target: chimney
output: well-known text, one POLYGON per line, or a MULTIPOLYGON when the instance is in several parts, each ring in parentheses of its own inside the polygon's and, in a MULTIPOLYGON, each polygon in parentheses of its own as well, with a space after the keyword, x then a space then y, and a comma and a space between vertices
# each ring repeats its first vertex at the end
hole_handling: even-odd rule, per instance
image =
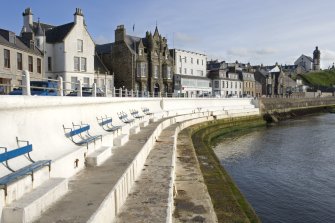
POLYGON ((124 25, 119 25, 115 31, 115 42, 122 41, 126 40, 125 39, 126 33, 126 28, 125 30, 124 25))
POLYGON ((32 31, 33 21, 33 14, 31 8, 26 8, 22 15, 23 15, 23 20, 24 24, 23 24, 27 31, 32 31))
POLYGON ((76 12, 74 14, 74 23, 77 24, 84 24, 84 16, 82 10, 80 8, 76 8, 76 12))

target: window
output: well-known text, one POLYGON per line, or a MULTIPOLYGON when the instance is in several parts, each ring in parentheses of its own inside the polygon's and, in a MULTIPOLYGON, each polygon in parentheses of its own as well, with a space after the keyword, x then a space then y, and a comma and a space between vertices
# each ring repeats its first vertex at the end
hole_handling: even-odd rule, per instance
POLYGON ((88 77, 84 77, 83 80, 84 84, 83 82, 83 86, 88 87, 90 86, 90 79, 88 77))
POLYGON ((80 69, 80 58, 78 57, 74 57, 74 71, 79 71, 80 69))
POLYGON ((41 59, 39 58, 37 58, 37 73, 41 74, 41 70, 42 68, 41 65, 42 67, 41 63, 41 59))
POLYGON ((193 58, 191 58, 191 62, 193 65, 193 58))
POLYGON ((48 71, 52 71, 52 58, 50 57, 48 57, 48 71))
POLYGON ((71 90, 76 90, 77 83, 78 79, 77 77, 71 77, 71 90))
POLYGON ((182 69, 183 68, 179 67, 179 73, 182 74, 182 69))
POLYGON ((232 89, 233 87, 233 82, 230 82, 231 86, 232 89))
POLYGON ((81 71, 85 71, 85 73, 87 68, 86 63, 87 59, 82 57, 81 60, 81 71))
POLYGON ((36 39, 36 43, 37 47, 40 47, 40 39, 36 39))
POLYGON ((185 63, 187 63, 187 57, 185 55, 184 60, 185 58, 185 63))
POLYGON ((184 68, 184 73, 187 74, 187 68, 184 68))
POLYGON ((217 88, 219 88, 219 81, 215 81, 214 83, 214 87, 217 88))
POLYGON ((182 62, 182 57, 180 55, 179 58, 180 62, 182 62))
POLYGON ((140 56, 143 55, 143 49, 139 49, 139 54, 140 56))
POLYGON ((146 77, 146 63, 142 62, 140 63, 138 63, 137 66, 137 77, 146 77))
POLYGON ((192 76, 193 74, 193 69, 190 70, 191 74, 192 76))
POLYGON ((202 66, 203 64, 203 59, 202 61, 202 66))
POLYGON ((229 84, 227 80, 226 84, 226 88, 228 88, 228 84, 229 84))
POLYGON ((77 51, 79 52, 83 52, 83 40, 78 39, 77 42, 77 51))
POLYGON ((199 65, 199 59, 197 59, 197 65, 199 65))
POLYGON ((18 70, 22 70, 22 54, 21 53, 17 53, 17 68, 18 70))
POLYGON ((28 68, 29 72, 33 72, 33 57, 32 56, 28 56, 28 68))
POLYGON ((10 68, 10 51, 6 49, 4 49, 4 67, 6 68, 10 68))
POLYGON ((235 82, 235 88, 237 88, 237 82, 235 82))
POLYGON ((167 78, 170 79, 171 79, 171 67, 168 66, 167 69, 166 73, 167 71, 167 78))
POLYGON ((156 64, 154 67, 154 78, 158 79, 158 72, 159 68, 156 64))

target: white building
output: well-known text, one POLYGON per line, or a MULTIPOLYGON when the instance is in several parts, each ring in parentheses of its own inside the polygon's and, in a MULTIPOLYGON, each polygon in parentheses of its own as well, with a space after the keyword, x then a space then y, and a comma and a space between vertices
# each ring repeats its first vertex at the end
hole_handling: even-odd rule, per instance
MULTIPOLYGON (((95 58, 95 44, 87 29, 82 11, 83 10, 77 8, 74 14, 74 21, 63 25, 57 26, 37 22, 33 22, 33 15, 31 9, 27 8, 23 14, 24 24, 21 35, 31 35, 31 39, 35 40, 35 45, 44 53, 45 73, 45 78, 55 79, 61 76, 66 83, 63 87, 68 90, 76 88, 76 84, 79 80, 86 86, 91 86, 94 82, 101 83, 103 82, 96 79, 103 78, 106 85, 111 85, 105 82, 107 74, 106 75, 96 74, 100 72, 95 72, 94 62, 95 58)), ((112 76, 108 75, 109 82, 112 82, 112 76)))
POLYGON ((184 93, 190 96, 194 96, 206 93, 209 94, 212 92, 211 84, 211 80, 206 77, 206 72, 207 56, 204 54, 183 50, 177 49, 173 49, 170 51, 174 59, 174 93, 184 93))
POLYGON ((296 65, 301 68, 306 72, 310 71, 311 69, 312 71, 313 65, 313 59, 310 57, 303 54, 294 62, 294 65, 296 65))
POLYGON ((243 82, 239 79, 239 75, 238 74, 233 72, 229 72, 225 69, 214 69, 216 70, 211 70, 209 74, 213 82, 213 94, 217 96, 224 97, 236 96, 237 97, 242 97, 243 87, 243 82))

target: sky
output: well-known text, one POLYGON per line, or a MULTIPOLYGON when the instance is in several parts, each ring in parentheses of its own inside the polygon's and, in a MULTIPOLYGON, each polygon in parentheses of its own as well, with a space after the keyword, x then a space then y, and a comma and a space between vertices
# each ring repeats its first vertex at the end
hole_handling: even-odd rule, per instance
POLYGON ((324 70, 335 62, 335 16, 334 12, 335 0, 198 0, 125 0, 121 1, 111 0, 59 0, 55 1, 37 0, 11 0, 1 4, 0 23, 0 28, 11 30, 19 34, 23 24, 22 12, 28 7, 32 8, 35 22, 39 18, 41 22, 56 25, 60 25, 73 21, 73 14, 76 8, 82 8, 88 29, 96 44, 114 42, 114 31, 118 25, 124 24, 128 34, 141 37, 145 36, 146 31, 154 32, 156 24, 161 35, 167 38, 170 49, 175 48, 207 54, 208 60, 215 59, 224 60, 228 62, 233 62, 237 61, 254 65, 262 64, 266 65, 281 64, 292 64, 302 53, 310 57, 317 45, 321 52, 321 66, 324 70))

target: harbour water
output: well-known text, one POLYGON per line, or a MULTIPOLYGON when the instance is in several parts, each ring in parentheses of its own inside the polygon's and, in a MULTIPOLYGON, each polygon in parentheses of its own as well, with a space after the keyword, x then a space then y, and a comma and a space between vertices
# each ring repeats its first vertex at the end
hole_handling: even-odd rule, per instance
POLYGON ((335 222, 335 114, 326 114, 322 115, 305 117, 300 119, 285 121, 276 126, 264 128, 239 136, 227 136, 217 139, 214 150, 221 162, 255 210, 262 222, 277 222, 294 223, 298 222, 313 223, 335 222))

